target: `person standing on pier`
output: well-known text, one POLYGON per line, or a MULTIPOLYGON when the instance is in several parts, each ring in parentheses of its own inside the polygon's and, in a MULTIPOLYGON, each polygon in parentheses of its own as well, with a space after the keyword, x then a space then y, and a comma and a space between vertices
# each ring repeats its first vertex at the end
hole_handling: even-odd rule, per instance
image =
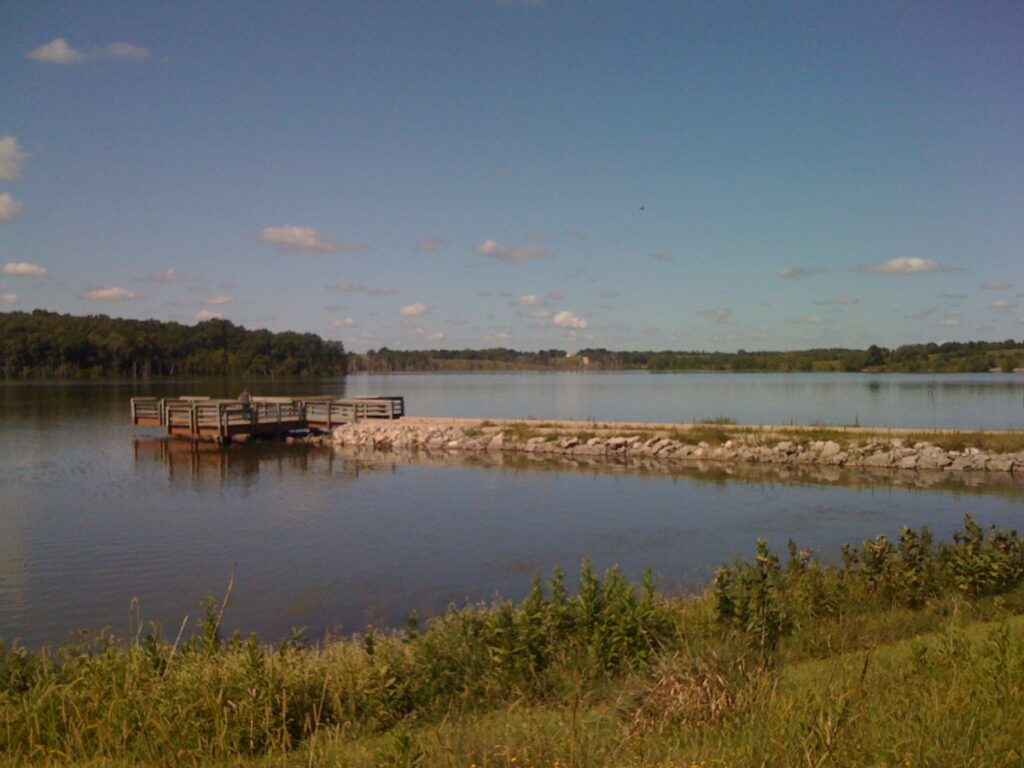
POLYGON ((238 402, 242 405, 243 413, 247 418, 251 412, 252 397, 248 389, 244 388, 237 398, 238 402))

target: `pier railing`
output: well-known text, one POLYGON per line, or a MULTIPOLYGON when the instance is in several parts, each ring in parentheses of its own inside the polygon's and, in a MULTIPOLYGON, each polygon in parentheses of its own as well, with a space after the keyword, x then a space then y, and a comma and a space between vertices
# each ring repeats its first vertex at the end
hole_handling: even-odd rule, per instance
POLYGON ((404 414, 404 397, 390 397, 368 396, 349 399, 328 400, 312 400, 306 402, 306 420, 311 427, 329 429, 338 425, 366 419, 386 419, 391 420, 401 418, 404 414))

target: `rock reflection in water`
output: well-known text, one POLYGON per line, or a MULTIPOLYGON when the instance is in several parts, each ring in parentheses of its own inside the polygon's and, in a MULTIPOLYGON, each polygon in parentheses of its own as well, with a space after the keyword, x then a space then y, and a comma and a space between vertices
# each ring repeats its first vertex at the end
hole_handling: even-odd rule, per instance
POLYGON ((734 463, 714 461, 661 461, 657 459, 566 456, 546 454, 491 452, 456 453, 447 451, 403 451, 384 452, 341 445, 334 452, 365 467, 375 465, 393 467, 401 463, 459 467, 488 467, 523 470, 599 473, 623 473, 661 477, 686 478, 695 482, 722 485, 732 482, 776 485, 828 485, 864 489, 887 487, 958 493, 991 493, 1024 499, 1024 476, 993 472, 963 472, 891 469, 887 468, 846 468, 823 465, 799 464, 785 465, 734 463))

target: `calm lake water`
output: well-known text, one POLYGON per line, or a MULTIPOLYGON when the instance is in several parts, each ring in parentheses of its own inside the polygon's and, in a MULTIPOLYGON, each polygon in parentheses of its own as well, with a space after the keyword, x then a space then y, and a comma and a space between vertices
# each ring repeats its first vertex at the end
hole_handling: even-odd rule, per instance
MULTIPOLYGON (((315 638, 331 628, 358 632, 368 623, 399 625, 411 609, 430 615, 454 603, 524 595, 535 571, 548 575, 558 563, 572 576, 585 556, 602 569, 617 563, 633 578, 649 565, 664 588, 695 588, 723 561, 750 554, 759 535, 781 551, 790 537, 835 558, 841 543, 924 523, 944 537, 969 513, 981 521, 1024 528, 1024 482, 1007 478, 975 485, 940 475, 753 471, 738 475, 692 468, 671 474, 570 467, 506 457, 501 464, 345 454, 305 446, 249 445, 218 449, 159 439, 159 433, 129 426, 127 400, 132 394, 237 394, 242 382, 207 381, 148 386, 125 384, 10 384, 0 386, 0 637, 35 645, 66 640, 72 630, 110 628, 123 636, 132 631, 137 598, 143 620, 159 620, 172 636, 186 615, 193 627, 199 602, 206 594, 222 594, 233 570, 236 584, 225 624, 273 641, 301 625, 315 638)), ((858 423, 866 425, 1021 428, 1024 376, 934 376, 651 374, 358 375, 343 381, 248 383, 255 393, 404 394, 409 414, 661 421, 727 417, 750 423, 858 423)))

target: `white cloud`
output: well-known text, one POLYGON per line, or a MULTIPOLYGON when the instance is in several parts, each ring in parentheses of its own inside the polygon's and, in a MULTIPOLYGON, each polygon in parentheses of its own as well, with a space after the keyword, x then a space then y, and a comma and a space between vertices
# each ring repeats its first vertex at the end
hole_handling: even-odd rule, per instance
POLYGON ((397 290, 391 287, 372 287, 360 284, 355 284, 341 283, 334 286, 334 290, 342 293, 355 294, 359 294, 371 296, 386 296, 396 294, 397 290))
POLYGON ((494 240, 488 239, 474 248, 476 253, 487 258, 491 258, 509 263, 522 263, 542 259, 549 259, 553 257, 550 252, 534 244, 530 244, 517 247, 500 243, 494 240))
POLYGON ((732 315, 732 309, 723 307, 711 309, 696 311, 696 315, 722 323, 728 322, 732 315))
POLYGON ((984 284, 982 288, 986 290, 1007 290, 1011 288, 1011 285, 1007 283, 999 281, 991 281, 984 284))
POLYGON ((0 180, 11 181, 20 179, 22 167, 28 155, 21 148, 17 138, 10 135, 0 136, 0 180))
POLYGON ((944 327, 955 327, 961 325, 961 320, 956 317, 947 317, 940 320, 938 324, 944 327))
POLYGON ((62 64, 70 64, 85 61, 88 57, 84 52, 77 50, 70 46, 64 38, 58 37, 52 41, 37 48, 30 52, 27 57, 43 63, 62 64))
POLYGON ((94 289, 87 292, 86 296, 91 299, 106 301, 129 301, 137 299, 138 295, 132 292, 116 286, 94 289))
POLYGON ((332 326, 339 328, 357 328, 358 326, 357 322, 351 318, 345 318, 343 319, 337 319, 333 321, 332 326))
POLYGON ((7 193, 2 193, 0 196, 0 222, 11 221, 19 215, 22 209, 22 204, 7 193))
POLYGON ((584 329, 588 327, 589 323, 584 319, 567 310, 564 310, 557 313, 553 318, 553 322, 556 326, 573 329, 584 329))
POLYGON ((1001 311, 1005 311, 1013 308, 1016 306, 1014 304, 1008 301, 1004 300, 997 300, 990 303, 990 308, 995 309, 1001 311))
POLYGON ((20 299, 18 295, 14 293, 5 293, 0 296, 0 301, 6 304, 15 305, 20 304, 20 299))
POLYGON ((194 318, 199 322, 216 319, 223 319, 223 315, 214 311, 204 309, 197 312, 194 318))
POLYGON ((105 55, 110 58, 121 58, 142 59, 149 58, 150 53, 146 48, 138 46, 125 42, 116 42, 109 44, 105 50, 105 55))
POLYGON ((431 312, 431 307, 421 303, 417 303, 405 306, 400 309, 400 314, 404 316, 413 316, 425 314, 431 312))
POLYGON ((367 250, 364 245, 344 243, 323 235, 313 227, 287 226, 280 227, 265 227, 257 238, 261 241, 278 246, 281 252, 331 253, 360 253, 367 250))
POLYGON ((444 245, 444 241, 440 238, 432 237, 423 240, 418 243, 415 250, 421 252, 431 252, 438 249, 444 245))
POLYGON ((911 275, 942 271, 955 271, 956 268, 944 266, 931 259, 916 257, 899 257, 877 264, 868 266, 865 271, 881 274, 911 275))
POLYGON ((146 48, 125 42, 114 42, 102 49, 80 50, 73 47, 61 36, 52 41, 37 48, 30 52, 27 57, 36 61, 44 63, 65 65, 83 62, 90 59, 104 58, 113 59, 144 59, 149 57, 150 53, 146 48))
POLYGON ((49 270, 37 264, 25 262, 7 262, 3 268, 3 274, 20 277, 44 278, 50 275, 49 270))
POLYGON ((209 306, 221 306, 234 303, 235 299, 231 296, 223 295, 219 295, 205 298, 202 303, 209 306))
POLYGON ((532 307, 540 306, 543 304, 543 300, 538 296, 530 294, 531 295, 523 295, 518 298, 516 302, 519 306, 532 307))
POLYGON ((778 277, 785 279, 798 279, 806 277, 810 277, 823 275, 828 272, 827 268, 821 267, 784 267, 778 273, 778 277))
POLYGON ((445 338, 445 332, 436 332, 431 334, 429 338, 433 341, 443 341, 445 338))

